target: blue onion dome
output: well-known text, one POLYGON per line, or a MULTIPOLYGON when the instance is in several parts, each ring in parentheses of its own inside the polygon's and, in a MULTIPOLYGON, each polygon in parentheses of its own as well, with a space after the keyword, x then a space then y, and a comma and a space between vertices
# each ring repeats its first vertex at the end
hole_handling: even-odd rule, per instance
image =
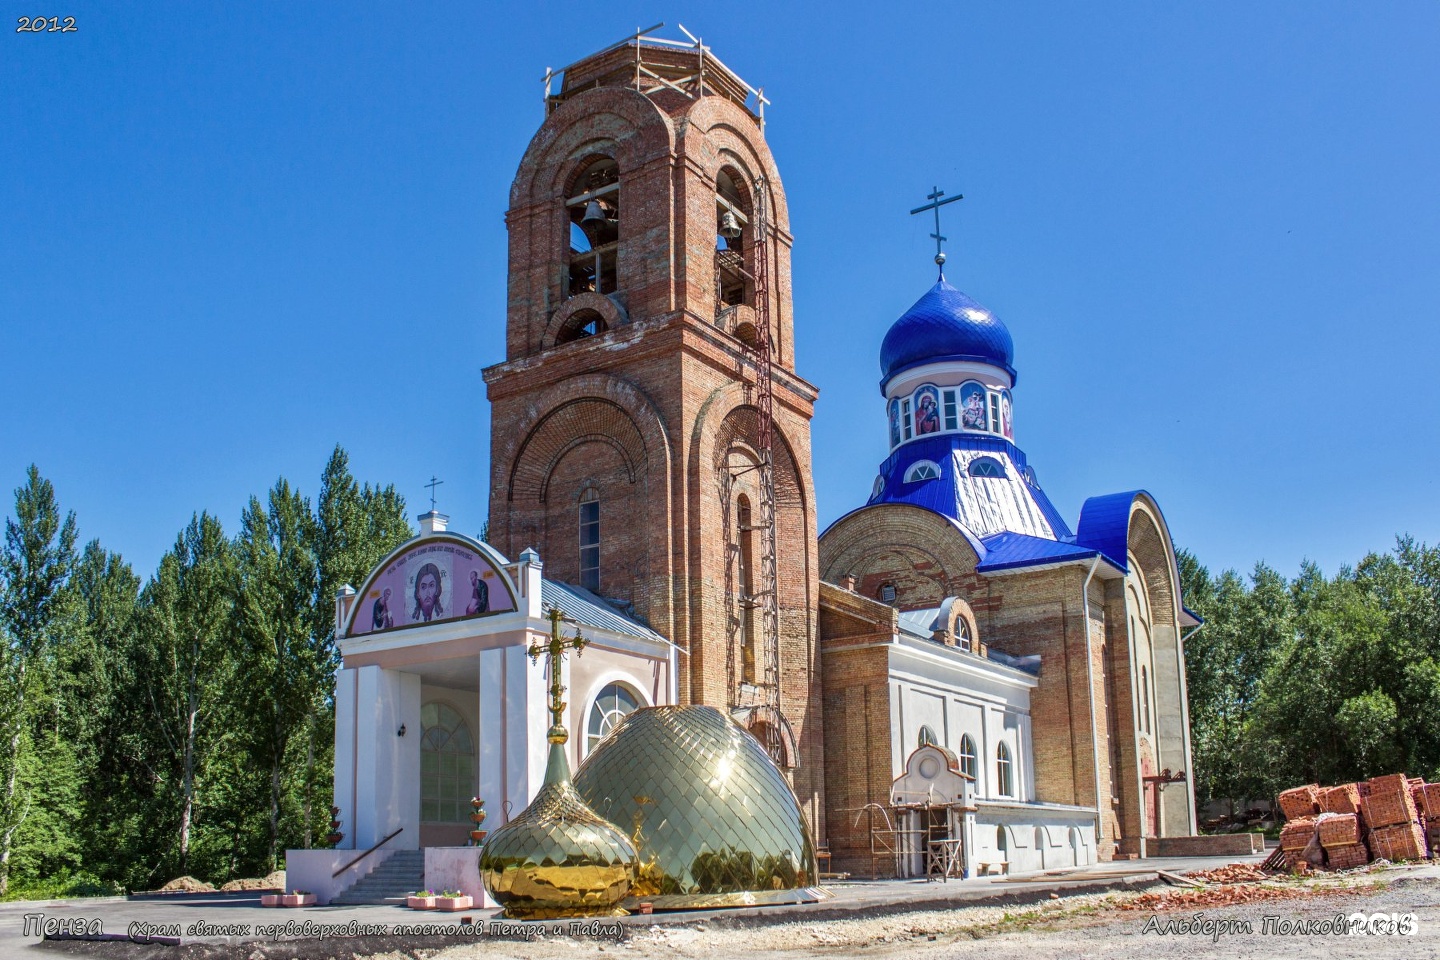
POLYGON ((1014 381, 1016 375, 1013 366, 1013 341, 1007 327, 987 309, 947 282, 943 277, 890 327, 882 343, 880 361, 885 381, 908 369, 924 364, 948 361, 968 361, 990 364, 1004 369, 1014 381))

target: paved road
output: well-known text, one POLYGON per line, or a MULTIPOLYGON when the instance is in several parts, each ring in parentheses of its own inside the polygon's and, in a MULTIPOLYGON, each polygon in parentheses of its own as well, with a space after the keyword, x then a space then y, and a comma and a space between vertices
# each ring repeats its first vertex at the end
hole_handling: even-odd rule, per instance
MULTIPOLYGON (((178 934, 181 943, 219 946, 241 942, 264 944, 270 955, 278 938, 261 928, 279 924, 370 925, 387 927, 428 922, 455 923, 460 916, 417 912, 389 905, 278 910, 260 908, 258 895, 239 894, 219 896, 180 896, 161 899, 104 899, 0 904, 0 958, 43 958, 55 955, 56 942, 39 946, 39 915, 51 922, 99 926, 108 937, 146 930, 164 935, 178 934), (203 926, 232 928, 227 931, 204 930, 203 926)), ((1120 863, 1013 878, 990 877, 944 883, 916 881, 842 882, 831 885, 832 898, 815 904, 722 911, 675 913, 625 919, 632 930, 676 929, 714 918, 718 926, 802 924, 806 926, 922 911, 946 911, 958 906, 1003 905, 1049 901, 1053 895, 1067 898, 1121 888, 1135 888, 1154 883, 1157 869, 1179 872, 1234 863, 1236 858, 1172 858, 1120 863)), ((468 929, 463 936, 423 938, 412 942, 438 947, 477 939, 468 929)), ((506 928, 514 945, 523 945, 534 932, 514 923, 506 928)), ((467 914, 477 925, 493 920, 494 911, 476 910, 467 914)), ((110 944, 103 955, 143 955, 110 944)), ((280 952, 306 957, 328 955, 289 950, 280 952)), ((144 950, 145 956, 166 956, 173 951, 144 950)), ((298 939, 282 933, 279 941, 298 939)))

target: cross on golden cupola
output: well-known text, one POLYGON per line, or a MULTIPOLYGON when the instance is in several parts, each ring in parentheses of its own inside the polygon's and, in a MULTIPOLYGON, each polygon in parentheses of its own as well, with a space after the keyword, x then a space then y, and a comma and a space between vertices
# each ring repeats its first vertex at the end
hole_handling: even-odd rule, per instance
POLYGON ((578 658, 590 641, 579 632, 578 624, 574 636, 564 637, 561 624, 567 621, 563 613, 558 607, 551 607, 548 614, 551 626, 551 634, 547 643, 532 643, 526 652, 534 663, 542 656, 547 656, 551 678, 550 691, 552 724, 547 736, 548 742, 555 744, 565 744, 569 738, 563 723, 563 712, 567 705, 562 699, 565 689, 562 683, 560 668, 567 651, 573 649, 578 658))

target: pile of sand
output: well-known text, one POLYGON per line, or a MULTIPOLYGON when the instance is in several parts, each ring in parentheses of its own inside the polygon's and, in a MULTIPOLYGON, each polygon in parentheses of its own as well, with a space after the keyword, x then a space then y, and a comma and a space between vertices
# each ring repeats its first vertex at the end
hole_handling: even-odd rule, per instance
POLYGON ((216 887, 187 875, 172 880, 161 888, 159 892, 166 893, 204 893, 215 892, 216 887))
POLYGON ((285 871, 281 870, 272 873, 263 878, 246 878, 233 880, 226 883, 220 888, 222 892, 241 892, 252 891, 285 890, 285 871))

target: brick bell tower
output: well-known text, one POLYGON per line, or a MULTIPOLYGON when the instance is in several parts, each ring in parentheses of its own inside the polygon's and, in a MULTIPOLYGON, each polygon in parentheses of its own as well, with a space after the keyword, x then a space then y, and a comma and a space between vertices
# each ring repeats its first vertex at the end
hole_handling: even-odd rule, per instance
POLYGON ((529 144, 510 190, 506 360, 484 371, 492 412, 490 540, 508 556, 536 546, 551 578, 578 584, 632 611, 681 647, 681 701, 725 708, 757 735, 786 770, 818 836, 823 838, 823 787, 817 618, 818 572, 810 441, 815 388, 795 373, 788 213, 779 174, 764 138, 764 99, 703 46, 637 35, 549 75, 544 122, 529 144))

